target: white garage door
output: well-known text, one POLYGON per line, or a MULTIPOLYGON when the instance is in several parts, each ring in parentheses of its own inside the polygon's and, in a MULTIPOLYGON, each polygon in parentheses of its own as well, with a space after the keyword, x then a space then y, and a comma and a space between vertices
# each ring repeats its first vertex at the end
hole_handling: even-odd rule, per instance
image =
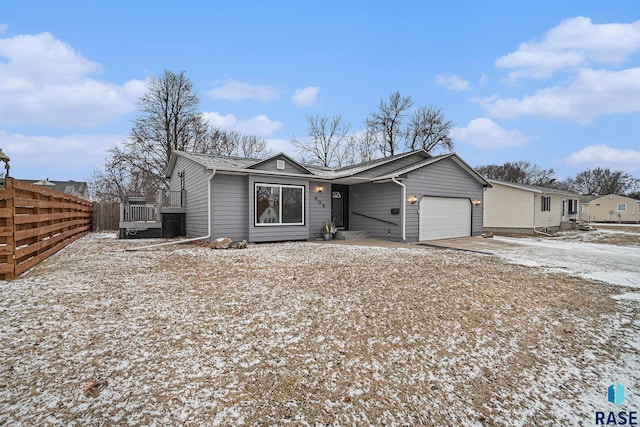
POLYGON ((462 237, 466 237, 471 235, 471 204, 469 199, 459 198, 429 197, 423 197, 420 202, 419 225, 419 240, 429 240, 462 237))

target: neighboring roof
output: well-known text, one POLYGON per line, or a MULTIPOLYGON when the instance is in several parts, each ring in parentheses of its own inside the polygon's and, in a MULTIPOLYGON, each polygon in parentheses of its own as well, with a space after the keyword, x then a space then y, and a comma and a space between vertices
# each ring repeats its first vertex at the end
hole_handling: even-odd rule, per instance
POLYGON ((586 204, 603 198, 607 198, 607 199, 611 196, 622 198, 630 201, 636 203, 640 203, 640 200, 624 196, 613 194, 606 194, 608 195, 596 196, 592 196, 588 198, 581 201, 582 204, 586 204))
POLYGON ((550 188, 546 187, 524 184, 503 181, 491 179, 487 179, 488 183, 502 185, 523 190, 541 194, 549 194, 566 195, 570 196, 579 197, 579 195, 571 192, 550 188))
POLYGON ((170 177, 178 157, 181 156, 200 164, 208 169, 222 172, 241 173, 247 174, 252 173, 288 176, 296 176, 309 178, 311 176, 300 173, 265 171, 254 168, 259 165, 274 159, 283 157, 302 170, 306 171, 314 177, 322 180, 357 179, 356 175, 399 160, 414 155, 419 155, 424 159, 390 172, 386 171, 383 175, 360 179, 376 181, 391 179, 444 159, 449 158, 453 160, 462 168, 485 186, 491 187, 489 183, 459 157, 453 153, 433 157, 424 150, 417 150, 341 168, 332 168, 310 165, 302 165, 284 153, 279 153, 262 160, 205 154, 199 154, 181 151, 174 151, 170 160, 166 176, 170 177))
POLYGON ((68 194, 84 198, 88 197, 88 184, 85 182, 69 180, 70 181, 62 181, 56 180, 52 181, 47 178, 43 180, 34 180, 20 179, 19 181, 48 188, 68 194))

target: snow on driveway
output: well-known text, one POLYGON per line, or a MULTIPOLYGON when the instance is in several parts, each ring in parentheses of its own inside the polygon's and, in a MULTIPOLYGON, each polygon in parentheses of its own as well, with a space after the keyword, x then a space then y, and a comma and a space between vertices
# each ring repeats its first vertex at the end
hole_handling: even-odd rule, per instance
POLYGON ((574 242, 538 238, 534 239, 526 238, 514 238, 497 236, 493 239, 509 244, 492 247, 492 252, 498 256, 518 264, 543 267, 553 270, 567 272, 584 278, 598 280, 617 285, 640 288, 640 248, 632 246, 618 246, 598 243, 574 242))

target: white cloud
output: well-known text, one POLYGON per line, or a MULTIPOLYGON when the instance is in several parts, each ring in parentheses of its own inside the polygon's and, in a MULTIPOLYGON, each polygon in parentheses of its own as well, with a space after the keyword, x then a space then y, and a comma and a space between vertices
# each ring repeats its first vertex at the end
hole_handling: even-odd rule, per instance
POLYGON ((212 89, 207 92, 207 95, 214 99, 221 99, 233 101, 239 101, 243 100, 254 99, 265 102, 278 98, 278 92, 274 87, 266 85, 253 85, 236 81, 227 81, 222 86, 212 89))
POLYGON ((45 178, 65 180, 71 179, 80 180, 85 180, 89 178, 93 167, 98 165, 105 159, 107 150, 112 146, 119 143, 127 137, 123 135, 103 134, 76 134, 57 137, 43 136, 30 136, 0 131, 3 151, 10 157, 11 175, 18 178, 29 179, 40 179, 45 178))
POLYGON ((458 140, 478 148, 487 149, 500 149, 522 145, 532 139, 526 136, 517 130, 506 130, 490 119, 486 118, 477 118, 470 121, 466 128, 452 128, 451 135, 454 140, 458 140))
POLYGON ((516 118, 522 116, 534 116, 550 118, 562 118, 575 120, 580 123, 588 123, 597 117, 603 115, 640 112, 640 67, 618 71, 582 69, 573 83, 565 87, 559 86, 543 89, 530 96, 528 95, 520 99, 512 98, 487 97, 474 100, 480 104, 489 116, 500 118, 516 118))
POLYGON ((7 61, 0 61, 0 124, 11 126, 30 124, 59 127, 90 126, 104 124, 134 110, 136 102, 146 87, 145 82, 133 80, 121 86, 89 78, 88 75, 101 70, 99 65, 83 57, 70 46, 56 39, 49 32, 32 35, 20 35, 9 38, 0 38, 0 59, 6 57, 7 61))
POLYGON ((442 86, 445 86, 447 89, 455 91, 466 91, 470 90, 469 82, 456 75, 447 76, 441 75, 436 75, 435 79, 435 83, 442 86))
POLYGON ((291 101, 293 104, 299 107, 309 107, 314 104, 320 89, 319 87, 310 86, 303 89, 296 89, 295 94, 292 96, 291 101))
POLYGON ((548 77, 558 71, 573 70, 591 63, 600 64, 619 65, 630 55, 640 50, 640 20, 629 24, 616 23, 608 24, 593 24, 590 18, 582 17, 578 17, 565 20, 545 34, 541 42, 521 43, 517 50, 497 59, 496 66, 513 70, 509 74, 510 79, 517 79, 523 77, 538 79, 548 77))
POLYGON ((270 150, 273 154, 283 152, 290 155, 294 152, 292 148, 289 140, 285 139, 267 139, 267 150, 270 150))
POLYGON ((601 167, 606 167, 618 170, 632 171, 636 171, 640 170, 640 151, 629 149, 620 149, 603 145, 598 145, 594 146, 588 146, 578 151, 571 154, 563 160, 571 166, 592 168, 601 167))
POLYGON ((270 135, 276 132, 282 128, 282 123, 270 119, 265 115, 258 115, 246 120, 240 120, 231 114, 226 115, 222 115, 216 112, 202 113, 211 125, 226 130, 235 130, 245 134, 255 135, 265 137, 270 135))

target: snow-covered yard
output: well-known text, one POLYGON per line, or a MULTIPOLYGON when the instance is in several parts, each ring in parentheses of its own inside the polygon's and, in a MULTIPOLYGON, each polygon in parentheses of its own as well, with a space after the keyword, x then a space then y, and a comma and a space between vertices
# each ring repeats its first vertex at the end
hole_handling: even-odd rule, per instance
POLYGON ((108 234, 92 234, 69 246, 15 281, 0 281, 0 425, 239 425, 591 425, 596 411, 638 409, 640 401, 640 300, 616 297, 633 289, 505 262, 499 257, 464 252, 423 248, 374 248, 311 243, 254 244, 245 250, 216 251, 196 245, 179 245, 138 252, 122 251, 143 242, 121 241, 108 234), (616 380, 628 387, 627 401, 618 409, 606 401, 606 387, 616 380))
POLYGON ((612 284, 637 288, 635 292, 640 292, 640 233, 626 233, 615 231, 594 231, 590 232, 576 232, 561 233, 554 238, 536 237, 517 238, 495 236, 495 241, 509 244, 491 248, 493 253, 512 262, 532 266, 538 266, 557 271, 561 271, 588 279, 600 280, 612 284), (632 244, 635 238, 639 240, 637 245, 632 244), (608 242, 616 242, 619 244, 612 244, 608 242))

